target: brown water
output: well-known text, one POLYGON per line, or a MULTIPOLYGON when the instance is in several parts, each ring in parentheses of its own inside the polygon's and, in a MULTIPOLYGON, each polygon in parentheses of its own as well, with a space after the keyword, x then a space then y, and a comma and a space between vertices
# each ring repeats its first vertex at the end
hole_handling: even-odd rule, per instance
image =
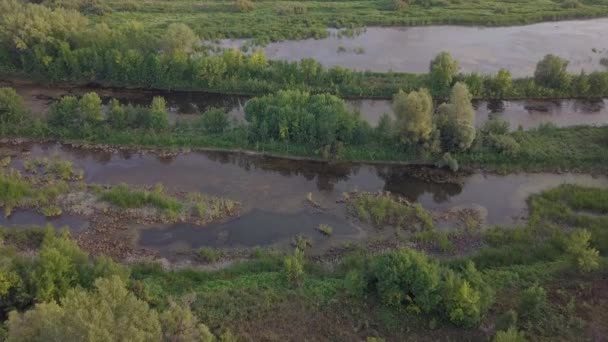
POLYGON ((43 215, 32 210, 16 210, 9 215, 8 217, 4 215, 0 215, 0 226, 11 228, 15 228, 33 225, 41 226, 49 224, 52 226, 60 229, 66 227, 73 233, 77 233, 82 231, 88 227, 88 223, 85 219, 72 215, 62 215, 58 217, 48 218, 43 215))
MULTIPOLYGON (((33 156, 57 154, 84 169, 86 182, 116 184, 120 183, 143 184, 163 183, 167 187, 190 191, 199 191, 238 200, 243 203, 243 213, 241 217, 208 227, 181 225, 143 229, 139 240, 142 245, 167 248, 208 246, 231 247, 285 243, 298 233, 310 236, 319 244, 329 244, 346 239, 353 239, 379 233, 347 218, 345 205, 337 202, 344 192, 385 190, 400 194, 428 209, 442 210, 457 207, 483 207, 487 213, 486 221, 491 224, 511 224, 520 220, 526 213, 525 199, 531 194, 565 183, 572 183, 591 186, 608 186, 608 178, 571 174, 513 174, 509 175, 479 174, 463 177, 459 183, 441 184, 423 180, 412 175, 420 169, 400 166, 382 166, 342 163, 300 162, 230 153, 187 153, 167 158, 133 152, 114 153, 75 149, 59 145, 37 145, 21 146, 33 156), (322 237, 315 229, 321 222, 333 225, 335 233, 331 238, 322 237), (313 209, 307 204, 306 196, 309 192, 324 210, 313 209)), ((14 164, 19 166, 21 160, 17 157, 14 164)))
MULTIPOLYGON (((240 121, 244 120, 244 106, 248 98, 196 92, 178 92, 79 87, 58 87, 44 86, 27 83, 6 84, 13 86, 34 112, 45 113, 52 102, 63 96, 70 95, 81 96, 89 91, 97 91, 107 104, 110 98, 117 98, 123 103, 130 103, 136 105, 148 105, 154 96, 163 96, 167 101, 173 121, 184 120, 192 120, 199 113, 213 107, 225 108, 234 120, 240 121)), ((580 125, 601 125, 608 124, 608 100, 604 99, 596 100, 543 100, 497 101, 492 102, 480 101, 475 102, 476 114, 476 123, 479 128, 489 119, 490 115, 495 115, 509 122, 511 129, 516 129, 520 127, 527 129, 533 128, 545 123, 551 123, 560 127, 580 125)), ((377 124, 382 114, 386 113, 393 114, 390 100, 379 100, 361 99, 359 100, 346 100, 349 108, 360 112, 363 118, 373 126, 377 124)))
MULTIPOLYGON (((550 22, 522 26, 498 27, 434 26, 408 27, 368 27, 365 32, 355 37, 343 37, 333 34, 326 38, 317 40, 311 39, 271 43, 264 48, 268 59, 295 61, 305 58, 313 58, 328 67, 341 66, 352 69, 384 72, 388 71, 422 73, 428 71, 430 61, 441 51, 449 51, 460 63, 462 72, 496 73, 501 67, 510 70, 516 77, 532 75, 536 64, 546 54, 555 54, 570 61, 569 70, 577 73, 583 70, 590 71, 606 69, 598 63, 602 57, 607 57, 608 41, 605 34, 608 28, 608 19, 602 19, 550 22)), ((247 40, 222 40, 219 45, 223 47, 241 47, 247 40)))

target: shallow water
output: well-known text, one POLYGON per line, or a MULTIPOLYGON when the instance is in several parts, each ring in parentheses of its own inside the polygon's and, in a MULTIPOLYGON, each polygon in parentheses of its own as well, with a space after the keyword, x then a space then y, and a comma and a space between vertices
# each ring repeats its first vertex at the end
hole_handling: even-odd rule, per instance
MULTIPOLYGON (((313 58, 328 67, 341 66, 352 69, 384 72, 388 71, 422 73, 428 71, 430 61, 440 52, 449 51, 460 63, 462 72, 496 73, 501 67, 510 70, 515 77, 532 75, 537 62, 547 54, 555 54, 570 61, 568 69, 573 72, 601 70, 606 69, 598 63, 602 57, 608 57, 608 42, 605 37, 605 33, 608 28, 608 18, 601 19, 549 22, 523 26, 491 27, 450 26, 446 25, 411 27, 368 27, 365 32, 355 37, 340 37, 333 32, 329 37, 317 40, 311 39, 271 43, 264 48, 268 59, 295 61, 305 58, 313 58)), ((241 47, 247 40, 221 40, 220 47, 241 47)))
MULTIPOLYGON (((31 84, 11 84, 24 99, 29 108, 38 113, 46 113, 51 103, 62 96, 73 95, 81 96, 87 92, 97 91, 107 104, 110 98, 115 98, 126 104, 147 105, 151 102, 154 96, 163 96, 166 100, 170 109, 172 121, 196 119, 199 113, 213 107, 224 108, 235 121, 244 121, 244 106, 248 98, 240 96, 232 96, 193 92, 182 92, 131 90, 101 88, 73 87, 67 88, 42 86, 31 84)), ((508 122, 512 130, 519 128, 528 129, 533 128, 545 123, 552 123, 559 127, 582 125, 603 125, 608 124, 608 99, 586 100, 573 100, 532 100, 510 101, 478 101, 474 103, 476 110, 476 126, 481 127, 493 114, 508 122)), ((360 112, 363 119, 375 126, 384 112, 393 115, 391 100, 380 100, 360 99, 358 100, 347 100, 347 105, 351 110, 360 112)))
POLYGON ((7 217, 4 215, 0 215, 0 226, 11 228, 16 228, 29 226, 33 225, 42 226, 49 224, 58 229, 67 228, 73 233, 77 233, 82 231, 88 227, 88 222, 84 219, 77 216, 64 214, 58 217, 48 218, 43 215, 32 210, 16 210, 7 217))
MULTIPOLYGON (((346 191, 389 191, 400 194, 432 210, 446 210, 457 207, 482 207, 487 214, 486 222, 490 224, 514 224, 526 215, 525 199, 531 194, 565 183, 571 183, 592 186, 608 186, 608 178, 574 174, 512 174, 508 175, 478 174, 463 177, 456 183, 436 183, 413 176, 420 172, 420 168, 342 163, 300 162, 230 153, 184 153, 171 158, 133 152, 110 153, 70 148, 59 145, 41 145, 20 146, 34 157, 57 154, 84 169, 86 182, 112 184, 125 183, 147 185, 160 182, 168 187, 189 191, 199 191, 240 201, 243 205, 243 217, 203 228, 184 225, 142 230, 140 240, 141 244, 157 247, 161 245, 213 246, 232 247, 284 243, 300 232, 327 243, 378 233, 372 229, 362 229, 360 225, 347 218, 345 206, 338 202, 346 191), (330 238, 324 238, 315 230, 320 223, 331 223, 336 233, 330 238), (305 199, 308 193, 322 206, 322 211, 312 209, 305 199)), ((14 164, 19 166, 20 161, 17 157, 14 164)))

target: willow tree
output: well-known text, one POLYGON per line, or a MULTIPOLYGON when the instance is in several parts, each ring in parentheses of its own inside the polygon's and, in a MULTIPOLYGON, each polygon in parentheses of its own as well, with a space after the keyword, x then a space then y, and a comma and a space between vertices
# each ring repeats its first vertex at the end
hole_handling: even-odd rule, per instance
POLYGON ((463 151, 469 149, 476 136, 475 123, 475 111, 471 102, 472 98, 467 87, 464 83, 458 82, 453 86, 450 96, 449 102, 443 104, 438 108, 437 119, 437 125, 440 130, 440 136, 443 148, 449 151, 463 151))
POLYGON ((433 111, 433 102, 430 93, 426 88, 421 90, 411 92, 407 94, 401 90, 393 96, 393 109, 397 120, 397 129, 402 141, 413 144, 426 142, 430 139, 433 129, 433 123, 432 119, 433 111))

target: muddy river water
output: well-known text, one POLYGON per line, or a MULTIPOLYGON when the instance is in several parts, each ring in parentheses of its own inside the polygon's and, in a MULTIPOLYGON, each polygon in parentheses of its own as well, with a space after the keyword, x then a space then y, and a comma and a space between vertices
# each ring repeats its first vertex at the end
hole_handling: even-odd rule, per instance
MULTIPOLYGON (((240 121, 244 120, 244 107, 248 97, 222 95, 198 92, 180 92, 78 87, 45 86, 28 83, 16 83, 0 82, 0 85, 13 86, 25 100, 27 105, 34 113, 45 113, 52 102, 66 95, 74 95, 79 96, 91 91, 95 91, 107 102, 111 98, 115 98, 126 104, 149 105, 154 96, 163 96, 167 101, 173 121, 196 119, 198 114, 212 107, 224 108, 234 120, 240 121)), ((476 126, 481 127, 491 116, 497 116, 508 122, 512 130, 520 128, 528 129, 537 127, 542 124, 551 123, 559 127, 581 125, 603 125, 608 124, 608 99, 582 100, 572 99, 570 100, 532 100, 510 101, 476 101, 474 105, 476 109, 476 126)), ((390 100, 359 99, 346 101, 350 109, 361 113, 361 117, 368 121, 372 126, 376 125, 383 113, 393 114, 390 100)))
MULTIPOLYGON (((353 37, 339 36, 336 31, 331 31, 330 36, 324 39, 310 39, 295 41, 285 41, 268 44, 264 49, 268 59, 295 61, 305 58, 313 58, 328 67, 339 66, 360 70, 424 73, 428 71, 430 61, 441 51, 449 51, 460 63, 462 72, 494 73, 501 68, 507 68, 516 77, 533 75, 535 64, 547 54, 555 54, 570 61, 568 69, 573 72, 601 70, 605 69, 599 62, 602 57, 608 57, 608 40, 605 35, 608 25, 608 18, 601 19, 549 22, 523 26, 499 27, 433 26, 407 27, 368 27, 363 33, 353 37)), ((247 40, 221 40, 219 46, 224 47, 241 47, 247 40)))
MULTIPOLYGON (((140 231, 139 244, 168 253, 179 250, 209 246, 229 248, 287 244, 297 233, 310 236, 318 247, 381 233, 349 218, 344 204, 339 203, 343 193, 353 191, 390 191, 404 196, 432 210, 445 210, 453 208, 473 207, 483 213, 488 224, 514 224, 526 216, 525 198, 531 194, 565 183, 572 183, 591 186, 608 186, 608 177, 570 174, 520 174, 500 175, 480 173, 466 176, 452 183, 434 183, 415 176, 421 170, 413 167, 399 166, 294 161, 233 153, 194 152, 165 157, 135 152, 106 152, 78 149, 56 144, 19 145, 18 150, 29 152, 30 157, 56 155, 69 160, 85 171, 85 181, 93 183, 115 184, 124 183, 147 185, 160 182, 168 187, 188 191, 199 191, 240 201, 243 205, 242 216, 204 227, 180 224, 162 227, 148 227, 140 231), (325 238, 315 229, 322 222, 335 228, 331 238, 325 238), (306 199, 309 192, 322 209, 311 208, 306 199)), ((22 217, 17 213, 10 219, 15 224, 43 223, 43 217, 22 217)), ((82 226, 81 222, 70 217, 53 223, 82 226)), ((18 166, 21 160, 18 156, 13 162, 18 166)))

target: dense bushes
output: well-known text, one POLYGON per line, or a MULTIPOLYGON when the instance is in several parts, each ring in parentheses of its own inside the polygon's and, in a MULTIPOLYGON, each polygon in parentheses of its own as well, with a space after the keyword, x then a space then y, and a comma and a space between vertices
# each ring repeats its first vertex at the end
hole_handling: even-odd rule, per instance
POLYGON ((355 127, 359 125, 357 117, 347 109, 343 100, 331 95, 312 95, 308 93, 297 91, 281 91, 276 94, 253 99, 247 102, 245 109, 246 118, 250 125, 250 129, 256 141, 264 141, 273 140, 291 142, 302 144, 308 144, 319 147, 329 147, 334 151, 343 143, 349 143, 353 141, 355 127))
POLYGON ((8 314, 7 329, 7 341, 119 340, 214 341, 214 337, 206 326, 200 323, 190 309, 191 300, 169 300, 169 307, 160 314, 128 289, 130 273, 128 268, 118 264, 106 257, 91 258, 77 246, 67 233, 57 234, 51 227, 45 231, 39 255, 32 257, 21 257, 5 245, 0 248, 0 313, 4 318, 8 314), (28 311, 19 313, 15 309, 28 311))
POLYGON ((427 313, 438 313, 455 324, 465 326, 474 326, 479 323, 484 312, 488 309, 492 299, 492 292, 483 281, 481 276, 472 264, 468 264, 462 272, 457 272, 442 267, 421 253, 406 249, 384 254, 374 259, 371 268, 372 278, 379 296, 386 304, 397 307, 405 307, 408 312, 415 313, 421 311, 427 313))

